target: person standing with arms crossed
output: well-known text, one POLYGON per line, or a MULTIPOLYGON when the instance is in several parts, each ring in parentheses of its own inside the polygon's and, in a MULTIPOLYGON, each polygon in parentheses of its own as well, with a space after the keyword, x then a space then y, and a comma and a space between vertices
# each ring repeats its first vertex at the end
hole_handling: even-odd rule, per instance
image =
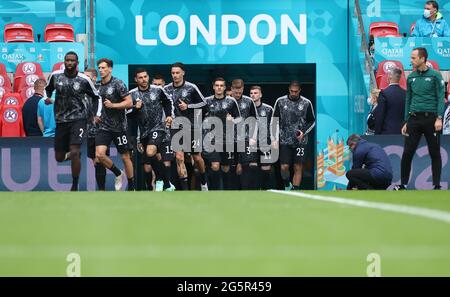
POLYGON ((414 48, 411 54, 411 63, 416 70, 409 75, 407 81, 407 86, 405 112, 405 123, 402 128, 402 134, 405 136, 404 149, 401 161, 401 184, 394 187, 394 190, 406 190, 410 175, 412 160, 423 134, 427 142, 428 148, 432 163, 432 176, 434 189, 439 190, 442 164, 440 150, 440 138, 439 134, 442 129, 442 116, 444 112, 444 89, 445 83, 440 73, 431 68, 426 65, 428 54, 426 48, 414 48))

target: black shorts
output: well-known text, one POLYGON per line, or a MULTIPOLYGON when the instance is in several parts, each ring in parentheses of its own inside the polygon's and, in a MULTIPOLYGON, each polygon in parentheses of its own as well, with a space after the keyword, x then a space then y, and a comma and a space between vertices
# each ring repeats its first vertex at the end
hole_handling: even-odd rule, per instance
POLYGON ((214 151, 212 152, 208 152, 204 151, 203 154, 204 158, 208 160, 210 162, 218 162, 222 165, 233 165, 237 162, 235 162, 236 156, 235 152, 236 150, 236 144, 233 144, 233 148, 231 151, 227 151, 226 145, 224 144, 222 152, 218 152, 214 151))
MULTIPOLYGON (((95 137, 88 137, 87 140, 87 154, 88 158, 93 159, 95 159, 96 155, 96 148, 95 137)), ((109 157, 110 153, 109 145, 106 152, 107 157, 108 155, 109 157)))
POLYGON ((57 123, 56 125, 54 143, 54 147, 55 151, 60 152, 68 152, 70 149, 70 145, 81 145, 86 133, 87 129, 87 120, 79 120, 74 122, 62 123, 57 123))
MULTIPOLYGON (((184 152, 188 155, 200 153, 201 152, 197 151, 200 146, 202 143, 203 139, 202 132, 201 130, 197 130, 198 131, 200 131, 196 133, 198 134, 196 137, 195 132, 196 130, 191 129, 190 134, 190 151, 186 151, 184 152)), ((180 129, 171 129, 171 135, 172 137, 180 131, 180 129)), ((181 138, 180 141, 180 145, 183 145, 183 138, 181 138)))
POLYGON ((169 142, 162 142, 160 146, 158 147, 158 151, 161 155, 161 159, 163 162, 168 161, 173 161, 174 159, 174 152, 172 149, 171 143, 169 142))
POLYGON ((251 151, 250 146, 248 142, 246 142, 245 145, 245 151, 243 152, 238 152, 237 155, 237 159, 238 157, 237 163, 244 164, 259 162, 259 153, 257 150, 253 151, 251 151))
POLYGON ((131 149, 130 143, 128 139, 127 133, 126 131, 118 132, 114 132, 102 130, 99 130, 96 136, 95 141, 96 146, 100 146, 103 145, 109 147, 112 141, 113 141, 116 147, 119 154, 123 154, 129 152, 131 149))
POLYGON ((163 131, 152 131, 154 132, 150 132, 150 134, 144 138, 141 139, 141 143, 143 144, 145 151, 146 146, 151 145, 155 145, 153 146, 159 147, 162 143, 166 137, 166 133, 163 131))
POLYGON ((260 166, 268 166, 273 164, 276 163, 277 160, 273 160, 272 157, 274 157, 272 153, 273 152, 273 148, 272 150, 264 151, 258 150, 258 153, 259 157, 258 162, 260 166))
POLYGON ((281 164, 302 164, 304 158, 305 150, 304 146, 300 145, 298 146, 280 145, 279 157, 280 163, 281 164))

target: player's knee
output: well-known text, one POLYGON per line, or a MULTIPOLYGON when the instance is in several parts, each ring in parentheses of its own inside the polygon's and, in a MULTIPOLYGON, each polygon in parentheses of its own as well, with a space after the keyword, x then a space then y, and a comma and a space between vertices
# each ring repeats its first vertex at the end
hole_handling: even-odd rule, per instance
POLYGON ((148 146, 146 152, 148 157, 150 157, 150 158, 155 156, 157 152, 157 150, 155 146, 148 146))
POLYGON ((215 162, 211 164, 211 169, 214 171, 219 171, 220 169, 220 163, 216 162, 215 162))
POLYGON ((177 152, 176 157, 176 162, 179 163, 184 163, 184 154, 178 154, 177 152))
POLYGON ((288 171, 289 169, 289 165, 287 164, 281 164, 280 169, 283 171, 288 171))
POLYGON ((63 153, 56 153, 55 156, 55 160, 58 162, 63 162, 65 159, 65 154, 63 153))

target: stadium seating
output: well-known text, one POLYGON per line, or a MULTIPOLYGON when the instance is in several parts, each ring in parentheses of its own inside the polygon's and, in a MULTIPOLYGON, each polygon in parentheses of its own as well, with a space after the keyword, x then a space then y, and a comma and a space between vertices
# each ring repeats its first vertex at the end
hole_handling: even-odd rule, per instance
POLYGON ((380 82, 382 77, 390 72, 390 70, 396 67, 400 69, 404 72, 404 68, 401 62, 400 61, 390 60, 387 60, 383 61, 378 64, 376 75, 376 81, 378 86, 380 86, 380 82))
POLYGON ((72 25, 68 24, 58 23, 53 23, 55 24, 50 24, 46 25, 44 34, 44 38, 45 42, 74 42, 75 38, 74 37, 74 30, 72 25))
POLYGON ((12 91, 10 78, 9 77, 6 71, 5 65, 0 63, 0 99, 4 93, 8 93, 12 91))
POLYGON ((28 100, 28 98, 32 97, 34 95, 35 91, 33 86, 29 86, 31 87, 23 88, 21 89, 20 94, 21 97, 24 103, 28 100))
POLYGON ((42 75, 31 74, 31 75, 24 76, 19 79, 21 80, 16 80, 15 83, 17 83, 17 89, 14 89, 15 92, 20 92, 24 89, 26 89, 34 86, 34 82, 38 79, 40 78, 45 80, 45 77, 42 75))
POLYGON ((24 23, 9 23, 11 24, 6 24, 4 28, 4 42, 8 43, 11 42, 32 42, 36 41, 34 39, 33 28, 31 25, 24 23))
POLYGON ((52 70, 52 72, 59 70, 63 70, 65 69, 64 62, 59 62, 55 64, 54 63, 52 70))
POLYGON ((0 103, 0 106, 21 106, 23 105, 23 101, 21 95, 18 93, 5 93, 0 103))
MULTIPOLYGON (((427 60, 426 65, 431 68, 437 71, 440 71, 440 68, 437 62, 432 60, 427 60)), ((412 70, 413 72, 417 70, 414 67, 412 70)))
POLYGON ((370 26, 369 31, 369 35, 373 36, 374 37, 402 37, 399 33, 399 28, 397 24, 393 22, 372 22, 370 26))
POLYGON ((33 62, 22 62, 17 65, 16 70, 14 77, 14 88, 13 88, 15 92, 19 92, 20 83, 23 77, 29 75, 34 74, 40 77, 44 77, 44 75, 40 64, 33 62))
POLYGON ((0 109, 0 117, 1 115, 0 124, 0 137, 25 137, 25 133, 24 131, 21 107, 20 106, 16 106, 2 105, 0 109))

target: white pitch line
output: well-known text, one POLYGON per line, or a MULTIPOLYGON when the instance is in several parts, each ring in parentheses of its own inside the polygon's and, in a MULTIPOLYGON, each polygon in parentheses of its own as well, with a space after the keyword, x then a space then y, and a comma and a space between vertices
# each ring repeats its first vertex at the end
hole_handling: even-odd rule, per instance
POLYGON ((360 207, 378 209, 387 211, 400 213, 423 217, 432 219, 444 222, 450 224, 450 212, 432 209, 411 206, 394 204, 351 199, 342 198, 331 196, 325 196, 305 193, 299 192, 294 192, 275 190, 267 190, 270 192, 281 194, 294 196, 303 198, 307 199, 344 204, 360 207))

